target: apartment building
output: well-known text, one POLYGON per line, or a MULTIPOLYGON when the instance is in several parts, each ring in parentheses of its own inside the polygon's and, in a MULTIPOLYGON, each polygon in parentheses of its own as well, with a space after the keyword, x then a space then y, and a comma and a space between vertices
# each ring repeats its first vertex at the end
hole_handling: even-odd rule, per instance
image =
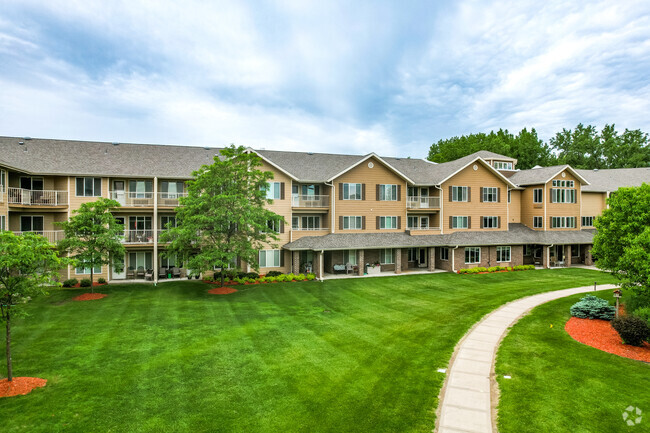
MULTIPOLYGON (((273 270, 296 272, 313 271, 320 277, 330 273, 402 272, 414 269, 455 271, 466 267, 529 264, 547 267, 594 263, 590 253, 594 233, 593 220, 605 209, 608 195, 622 186, 637 186, 650 180, 650 168, 607 170, 576 170, 567 165, 517 171, 515 159, 484 150, 448 163, 435 164, 421 159, 382 157, 378 155, 347 155, 250 149, 263 159, 263 168, 275 175, 269 186, 270 209, 285 218, 286 224, 280 224, 278 247, 260 251, 261 273, 273 270)), ((0 229, 39 232, 55 243, 63 235, 54 222, 66 220, 81 203, 103 197, 115 199, 122 205, 114 214, 125 226, 126 257, 113 259, 124 263, 123 271, 118 272, 106 265, 94 273, 109 280, 141 277, 141 269, 153 269, 156 277, 183 265, 161 255, 166 246, 158 241, 161 231, 175 223, 175 210, 185 193, 185 183, 202 164, 211 164, 219 148, 191 146, 170 146, 0 137, 0 229)), ((91 271, 82 267, 65 269, 63 278, 81 278, 91 271)))

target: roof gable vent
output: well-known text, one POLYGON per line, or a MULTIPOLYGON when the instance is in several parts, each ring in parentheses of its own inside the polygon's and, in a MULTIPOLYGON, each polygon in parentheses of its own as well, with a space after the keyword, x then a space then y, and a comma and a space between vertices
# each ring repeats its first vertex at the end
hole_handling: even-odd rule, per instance
POLYGON ((113 147, 114 146, 117 146, 121 143, 117 142, 112 142, 113 147))
POLYGON ((310 155, 313 155, 313 152, 309 152, 306 154, 310 155))
POLYGON ((31 137, 27 136, 23 138, 25 139, 24 140, 28 141, 32 139, 31 137))
POLYGON ((19 141, 18 144, 20 145, 24 145, 24 141, 19 141))

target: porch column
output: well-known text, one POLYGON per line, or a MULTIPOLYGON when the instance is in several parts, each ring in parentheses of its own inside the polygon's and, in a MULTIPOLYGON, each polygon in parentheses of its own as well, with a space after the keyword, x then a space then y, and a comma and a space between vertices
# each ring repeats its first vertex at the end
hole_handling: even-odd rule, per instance
POLYGON ((542 266, 547 269, 550 268, 550 247, 544 244, 543 249, 542 266))
POLYGON ((593 258, 591 253, 592 245, 589 245, 585 247, 585 265, 590 266, 591 266, 595 263, 593 263, 593 258))
POLYGON ((435 247, 429 247, 428 250, 428 271, 433 272, 435 269, 435 247))
POLYGON ((395 261, 395 274, 401 274, 402 270, 402 261, 401 248, 397 248, 396 250, 395 248, 395 256, 396 254, 395 261))
POLYGON ((322 280, 323 275, 323 271, 321 266, 321 262, 322 254, 319 250, 315 252, 314 261, 314 272, 316 276, 317 279, 322 280))
POLYGON ((291 252, 292 256, 292 271, 295 275, 300 273, 300 252, 298 251, 293 251, 291 252))
POLYGON ((357 257, 358 271, 358 275, 360 276, 364 276, 365 264, 364 249, 359 249, 361 250, 357 250, 358 258, 357 257))
POLYGON ((565 245, 565 255, 566 259, 565 264, 566 262, 566 267, 571 267, 572 263, 572 252, 571 245, 565 245))

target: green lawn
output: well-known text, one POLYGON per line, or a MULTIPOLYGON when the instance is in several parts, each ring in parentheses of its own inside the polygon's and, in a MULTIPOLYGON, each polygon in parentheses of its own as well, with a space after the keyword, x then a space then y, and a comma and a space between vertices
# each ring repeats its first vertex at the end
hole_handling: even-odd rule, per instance
MULTIPOLYGON (((650 432, 650 365, 609 354, 574 341, 564 330, 564 325, 570 317, 569 307, 584 295, 577 295, 541 305, 517 323, 503 341, 497 356, 496 372, 501 392, 498 427, 501 433, 546 432, 650 432), (630 428, 623 422, 622 413, 629 405, 641 408, 644 413, 642 423, 630 428), (511 375, 512 379, 503 379, 503 375, 511 375)), ((611 291, 602 291, 597 294, 611 302, 612 298, 611 291)))
MULTIPOLYGON (((48 378, 48 385, 25 396, 0 399, 3 432, 97 431, 102 432, 176 431, 273 432, 430 432, 434 426, 437 398, 445 376, 435 370, 446 365, 459 338, 482 316, 507 301, 538 292, 613 281, 609 275, 583 269, 570 269, 463 276, 444 274, 245 286, 238 293, 221 296, 205 294, 209 286, 200 282, 165 283, 155 287, 147 285, 114 285, 100 289, 111 296, 99 301, 68 302, 82 290, 57 291, 33 301, 28 307, 31 317, 14 322, 14 375, 48 378)), ((0 360, 0 375, 6 365, 0 360)))

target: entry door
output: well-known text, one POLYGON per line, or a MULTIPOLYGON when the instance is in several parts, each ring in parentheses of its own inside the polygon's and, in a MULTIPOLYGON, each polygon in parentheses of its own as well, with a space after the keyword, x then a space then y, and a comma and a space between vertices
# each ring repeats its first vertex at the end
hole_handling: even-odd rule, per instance
POLYGON ((126 205, 125 182, 126 181, 120 180, 115 180, 113 183, 114 199, 119 202, 122 206, 126 205))
POLYGON ((429 208, 428 189, 429 188, 421 188, 420 195, 421 203, 421 207, 424 208, 429 208))
POLYGON ((114 257, 113 260, 114 263, 112 275, 112 279, 125 279, 126 277, 125 257, 124 256, 120 256, 118 257, 114 257), (116 270, 118 263, 120 268, 121 266, 121 271, 116 270))
POLYGON ((420 267, 426 267, 427 265, 427 259, 426 248, 419 248, 419 262, 418 262, 420 267))
POLYGON ((559 261, 563 261, 565 260, 564 253, 564 245, 556 245, 556 260, 559 261))

